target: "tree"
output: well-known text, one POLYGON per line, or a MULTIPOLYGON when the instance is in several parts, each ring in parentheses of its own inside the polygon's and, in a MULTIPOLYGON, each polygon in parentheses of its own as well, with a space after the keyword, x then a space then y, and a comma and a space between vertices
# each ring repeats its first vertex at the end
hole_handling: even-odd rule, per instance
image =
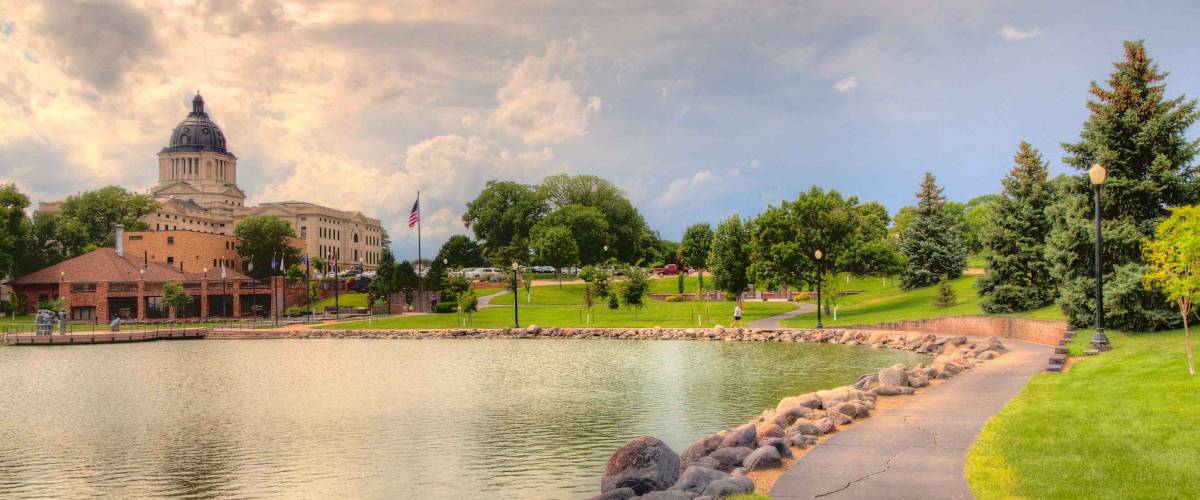
POLYGON ((948 280, 943 279, 939 284, 932 304, 936 307, 942 308, 951 307, 957 303, 957 297, 955 292, 948 280))
POLYGON ((406 303, 413 303, 413 292, 419 288, 420 280, 415 268, 411 262, 406 260, 397 263, 392 279, 393 283, 388 288, 395 291, 404 291, 406 303))
POLYGON ((1143 281, 1146 287, 1160 291, 1178 307, 1185 333, 1185 347, 1189 374, 1195 375, 1192 344, 1188 320, 1192 305, 1200 296, 1200 207, 1192 205, 1173 209, 1171 215, 1159 224, 1155 232, 1155 238, 1144 243, 1144 253, 1148 269, 1143 281))
POLYGON ((185 309, 191 302, 191 296, 187 294, 181 283, 177 282, 170 282, 164 284, 162 288, 162 304, 175 310, 177 315, 180 310, 185 309))
POLYGON ((31 225, 24 212, 30 203, 28 197, 19 191, 13 184, 0 185, 0 276, 10 275, 15 276, 26 252, 31 249, 31 225))
POLYGON ((324 259, 320 257, 310 257, 309 259, 310 265, 320 273, 323 274, 325 273, 328 267, 328 262, 324 259))
MULTIPOLYGON (((1092 81, 1088 107, 1091 112, 1081 131, 1079 142, 1062 144, 1068 155, 1063 161, 1083 173, 1098 162, 1109 171, 1101 196, 1101 216, 1103 223, 1103 254, 1104 296, 1106 326, 1127 331, 1143 331, 1170 328, 1181 324, 1181 320, 1159 289, 1144 287, 1143 278, 1147 271, 1140 243, 1153 235, 1157 225, 1169 215, 1168 207, 1196 203, 1198 188, 1193 161, 1200 150, 1200 141, 1188 138, 1187 131, 1200 117, 1195 101, 1179 97, 1167 100, 1162 82, 1166 76, 1146 53, 1142 40, 1124 43, 1125 59, 1116 63, 1105 88, 1092 81)), ((1074 176, 1051 211, 1052 224, 1047 253, 1060 289, 1059 305, 1072 325, 1085 328, 1094 322, 1093 193, 1086 177, 1074 176)))
POLYGON ((712 248, 713 232, 709 223, 696 223, 686 229, 679 246, 679 256, 680 264, 698 271, 698 297, 704 293, 703 275, 705 266, 712 248))
POLYGON ((902 234, 900 248, 907 260, 907 266, 901 277, 901 288, 910 289, 935 284, 944 279, 953 279, 960 276, 966 264, 966 250, 957 227, 944 209, 946 200, 932 173, 926 173, 922 183, 915 215, 902 234))
POLYGON ((778 206, 770 206, 750 224, 751 246, 751 280, 760 288, 775 288, 785 286, 796 288, 817 284, 818 272, 869 275, 886 272, 896 267, 899 257, 895 255, 895 247, 886 240, 888 219, 886 212, 879 203, 860 203, 856 197, 844 198, 840 193, 813 187, 809 191, 800 193, 795 201, 784 201, 778 206), (821 250, 822 258, 819 262, 815 257, 816 250, 821 250))
POLYGON ((285 263, 299 261, 300 250, 289 244, 289 238, 295 238, 295 233, 290 224, 279 218, 271 216, 250 216, 239 221, 234 230, 234 236, 238 238, 237 251, 240 256, 253 264, 253 270, 247 270, 247 274, 258 279, 273 275, 275 270, 271 269, 272 260, 282 259, 285 263))
POLYGON ((707 264, 712 273, 714 285, 735 298, 749 289, 749 278, 748 271, 750 266, 749 245, 749 231, 738 215, 734 214, 719 224, 712 238, 711 249, 707 259, 707 264))
POLYGON ((379 261, 376 267, 376 273, 375 277, 368 286, 368 292, 372 301, 380 299, 390 301, 392 295, 400 290, 398 280, 397 265, 394 256, 388 247, 384 247, 381 252, 379 261))
POLYGON ((477 198, 467 204, 467 209, 463 216, 463 223, 473 231, 483 248, 486 257, 490 260, 513 258, 511 247, 517 243, 529 240, 531 228, 549 211, 545 200, 536 187, 509 181, 499 181, 493 180, 488 182, 477 198), (509 247, 504 255, 492 255, 505 249, 509 247))
POLYGON ((620 301, 626 307, 634 310, 636 320, 639 310, 644 307, 644 299, 646 294, 649 290, 649 280, 645 271, 641 268, 637 266, 628 266, 623 280, 619 282, 617 291, 620 296, 620 301))
POLYGON ((456 308, 460 315, 465 316, 463 319, 463 326, 467 326, 471 322, 472 314, 478 310, 478 302, 477 293, 472 289, 468 288, 460 292, 455 295, 456 308))
POLYGON ((990 208, 990 227, 985 233, 984 243, 989 250, 986 272, 977 283, 978 293, 983 298, 981 308, 990 313, 1010 313, 1039 308, 1054 302, 1056 288, 1045 253, 1045 243, 1050 231, 1050 219, 1045 210, 1054 202, 1054 194, 1048 182, 1048 168, 1039 151, 1023 140, 1014 159, 1015 165, 1003 181, 1003 194, 990 208))
MULTIPOLYGON (((534 243, 534 248, 540 260, 554 267, 557 280, 562 268, 577 262, 578 258, 578 249, 569 229, 559 226, 543 229, 534 243)), ((561 288, 561 278, 558 284, 561 288)))
POLYGON ((133 194, 118 186, 110 186, 70 196, 62 203, 62 219, 76 222, 85 229, 88 243, 101 247, 114 245, 115 226, 120 224, 131 230, 144 230, 149 228, 140 218, 158 209, 158 205, 150 195, 133 194))
POLYGON ((434 264, 442 264, 451 268, 481 267, 485 265, 481 248, 478 243, 463 235, 453 235, 441 246, 434 259, 434 264))
POLYGON ((550 213, 531 230, 535 242, 541 233, 552 227, 564 227, 569 230, 578 250, 578 261, 583 264, 591 264, 601 262, 606 259, 604 247, 611 243, 615 245, 610 232, 610 227, 602 212, 597 208, 574 204, 570 204, 559 208, 550 213))
POLYGON ((594 208, 602 214, 608 225, 610 233, 608 240, 610 246, 608 254, 595 261, 600 262, 611 256, 624 263, 634 263, 641 259, 654 259, 658 245, 656 236, 648 227, 643 217, 620 189, 606 180, 592 175, 569 176, 565 173, 545 178, 538 191, 551 209, 558 209, 572 205, 594 208))

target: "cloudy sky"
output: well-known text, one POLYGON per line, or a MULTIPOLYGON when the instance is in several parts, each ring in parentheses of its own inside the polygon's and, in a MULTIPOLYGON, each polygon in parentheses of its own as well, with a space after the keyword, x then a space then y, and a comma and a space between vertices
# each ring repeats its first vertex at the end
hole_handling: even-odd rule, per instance
POLYGON ((254 203, 287 199, 308 200, 383 218, 401 256, 414 252, 415 236, 404 224, 416 190, 423 192, 427 246, 462 230, 463 204, 493 177, 531 182, 557 172, 600 175, 619 184, 665 238, 677 239, 687 223, 739 214, 752 215, 815 184, 882 202, 894 209, 910 203, 922 172, 934 171, 955 200, 996 191, 1020 139, 1030 140, 1062 172, 1060 142, 1077 138, 1089 80, 1105 78, 1125 39, 1145 38, 1151 54, 1169 74, 1169 94, 1200 95, 1200 69, 1195 55, 1200 3, 1032 2, 712 2, 704 0, 636 2, 460 1, 363 2, 250 0, 47 2, 0 0, 0 182, 15 182, 38 202, 113 183, 142 190, 156 182, 156 156, 200 89, 240 163, 240 184, 254 203))

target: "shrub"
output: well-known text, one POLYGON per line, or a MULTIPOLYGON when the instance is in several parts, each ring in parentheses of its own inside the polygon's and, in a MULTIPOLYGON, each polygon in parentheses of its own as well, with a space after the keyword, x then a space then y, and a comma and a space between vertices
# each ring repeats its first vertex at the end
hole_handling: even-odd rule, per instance
POLYGON ((685 301, 685 297, 681 295, 670 295, 663 299, 667 302, 683 302, 685 301))
POLYGON ((943 308, 952 306, 957 303, 957 299, 956 294, 948 281, 942 280, 938 287, 932 304, 936 307, 943 308))
POLYGON ((438 302, 435 307, 434 312, 439 314, 448 313, 453 313, 457 312, 457 304, 454 302, 445 301, 441 302, 438 302))
POLYGON ((793 293, 792 300, 795 301, 805 301, 810 300, 812 296, 809 292, 805 291, 801 291, 799 292, 793 293))
POLYGON ((614 294, 609 296, 609 301, 608 305, 610 309, 617 310, 620 306, 619 301, 616 295, 614 294))
POLYGON ((285 316, 292 317, 298 317, 303 315, 306 313, 305 309, 298 306, 292 306, 287 308, 285 312, 285 316))

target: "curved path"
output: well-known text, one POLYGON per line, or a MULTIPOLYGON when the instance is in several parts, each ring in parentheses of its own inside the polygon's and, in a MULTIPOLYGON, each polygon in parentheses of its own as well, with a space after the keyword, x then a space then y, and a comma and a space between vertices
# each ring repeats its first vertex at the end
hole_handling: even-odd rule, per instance
POLYGON ((776 315, 751 321, 748 326, 749 328, 760 329, 769 329, 784 328, 780 323, 783 320, 791 318, 799 315, 816 311, 816 305, 805 302, 796 302, 796 308, 790 311, 776 315))
POLYGON ((781 476, 769 493, 772 499, 830 498, 835 499, 887 499, 972 498, 963 472, 967 453, 985 422, 1019 392, 1033 374, 1043 369, 1053 348, 1004 338, 1007 353, 936 386, 931 387, 919 395, 835 434, 805 455, 781 476))

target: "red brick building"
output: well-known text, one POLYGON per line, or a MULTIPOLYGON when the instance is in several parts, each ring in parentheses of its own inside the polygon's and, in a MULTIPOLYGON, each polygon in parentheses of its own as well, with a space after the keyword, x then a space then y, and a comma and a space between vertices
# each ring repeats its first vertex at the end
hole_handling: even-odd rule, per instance
POLYGON ((62 297, 68 298, 70 319, 77 321, 107 321, 118 316, 127 319, 242 317, 252 315, 252 311, 259 311, 259 315, 271 315, 273 311, 281 312, 286 306, 304 304, 304 291, 302 285, 295 283, 288 285, 282 277, 263 280, 256 280, 227 268, 223 280, 220 269, 201 268, 182 271, 176 266, 145 260, 140 256, 126 255, 112 248, 102 248, 9 281, 14 293, 25 298, 26 313, 35 313, 38 306, 62 297), (163 284, 179 281, 193 299, 185 310, 173 311, 162 304, 163 284), (274 301, 285 294, 289 298, 282 303, 274 301))

